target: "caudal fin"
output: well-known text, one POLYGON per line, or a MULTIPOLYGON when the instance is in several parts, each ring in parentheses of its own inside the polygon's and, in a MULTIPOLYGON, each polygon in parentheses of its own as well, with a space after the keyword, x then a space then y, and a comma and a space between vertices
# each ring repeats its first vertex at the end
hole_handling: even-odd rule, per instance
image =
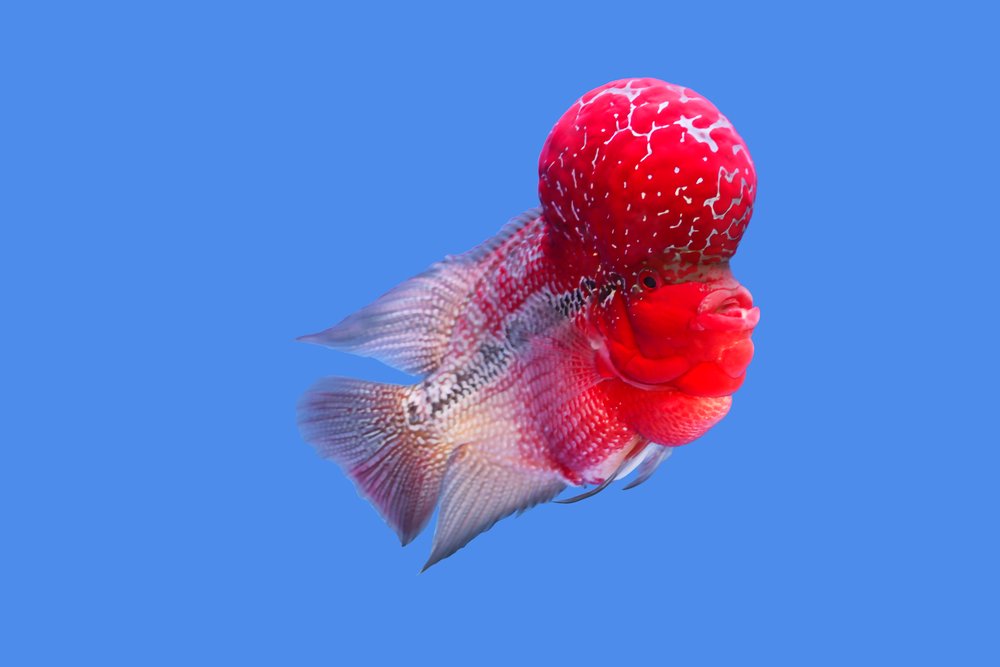
POLYGON ((371 502, 405 545, 414 539, 428 523, 437 500, 447 457, 441 454, 431 433, 411 427, 407 422, 404 402, 408 391, 407 387, 330 376, 318 382, 301 399, 298 406, 298 424, 304 438, 324 456, 337 462, 354 481, 360 493, 371 502))

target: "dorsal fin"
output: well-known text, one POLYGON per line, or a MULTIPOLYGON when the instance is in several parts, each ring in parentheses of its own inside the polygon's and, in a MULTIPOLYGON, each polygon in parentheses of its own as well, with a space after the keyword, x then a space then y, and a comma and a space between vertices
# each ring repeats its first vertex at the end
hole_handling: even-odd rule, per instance
POLYGON ((458 256, 449 257, 446 261, 453 259, 463 259, 477 263, 486 258, 506 243, 526 226, 539 218, 541 214, 541 208, 533 208, 511 219, 499 230, 497 234, 468 251, 458 256))
POLYGON ((463 254, 449 257, 394 288, 371 304, 354 313, 333 327, 319 333, 301 337, 300 340, 375 358, 408 373, 423 376, 437 368, 447 351, 455 323, 463 311, 466 302, 497 252, 527 225, 538 219, 541 211, 534 209, 511 220, 492 238, 463 254))

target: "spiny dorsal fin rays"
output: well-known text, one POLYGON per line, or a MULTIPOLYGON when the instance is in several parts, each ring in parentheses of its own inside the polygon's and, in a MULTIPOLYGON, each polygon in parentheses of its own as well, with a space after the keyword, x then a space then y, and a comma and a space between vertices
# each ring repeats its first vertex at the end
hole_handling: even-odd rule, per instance
POLYGON ((535 207, 511 219, 500 229, 496 235, 457 257, 475 262, 479 262, 486 258, 494 257, 494 252, 527 225, 538 219, 541 214, 541 207, 535 207))
POLYGON ((553 471, 522 466, 508 459, 510 451, 516 451, 516 442, 495 444, 469 443, 458 446, 451 454, 441 489, 439 515, 434 537, 432 552, 422 571, 457 551, 478 535, 492 527, 498 520, 552 499, 565 487, 565 482, 553 471))
POLYGON ((335 326, 318 333, 297 339, 377 359, 404 372, 419 376, 427 375, 438 367, 447 351, 455 323, 462 314, 469 298, 490 262, 496 260, 498 249, 539 216, 539 210, 532 210, 513 219, 494 237, 466 253, 450 257, 397 286, 371 304, 349 316, 335 326))

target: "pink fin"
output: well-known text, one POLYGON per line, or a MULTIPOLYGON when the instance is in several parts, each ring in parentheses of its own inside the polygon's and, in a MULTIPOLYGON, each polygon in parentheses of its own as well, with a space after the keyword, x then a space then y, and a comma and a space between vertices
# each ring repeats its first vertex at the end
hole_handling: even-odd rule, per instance
POLYGON ((434 371, 447 353, 455 323, 465 310, 467 301, 482 273, 484 265, 495 251, 526 225, 538 218, 538 211, 531 211, 512 220, 494 237, 465 254, 448 258, 394 288, 371 304, 351 315, 333 327, 319 333, 303 336, 300 340, 375 358, 391 366, 412 374, 422 376, 434 371))
POLYGON ((457 447, 449 458, 447 471, 441 492, 441 507, 435 532, 432 552, 423 570, 453 554, 479 534, 491 528, 498 520, 552 499, 566 486, 560 475, 552 471, 521 466, 501 455, 496 450, 478 443, 469 443, 457 447))
POLYGON ((434 370, 440 363, 446 351, 453 325, 469 293, 475 274, 475 267, 463 262, 446 261, 436 264, 426 271, 399 285, 368 306, 354 313, 333 327, 319 333, 300 337, 301 341, 314 343, 378 359, 389 365, 409 373, 422 376, 434 370))
POLYGON ((409 388, 330 376, 320 381, 303 396, 298 406, 298 424, 305 440, 316 447, 323 456, 337 462, 354 481, 360 493, 372 503, 405 545, 420 533, 430 518, 438 496, 445 460, 432 435, 410 428, 405 417, 404 402, 409 388))

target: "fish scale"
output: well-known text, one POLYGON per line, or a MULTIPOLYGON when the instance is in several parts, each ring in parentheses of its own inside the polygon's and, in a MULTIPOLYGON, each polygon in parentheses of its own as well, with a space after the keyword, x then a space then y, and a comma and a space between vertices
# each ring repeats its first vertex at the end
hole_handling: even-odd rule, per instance
MULTIPOLYGON (((456 425, 442 417, 441 430, 462 433, 462 439, 483 439, 485 424, 502 423, 507 430, 518 432, 520 455, 558 467, 571 483, 603 481, 603 477, 584 479, 580 473, 607 459, 609 454, 635 435, 605 410, 604 389, 595 387, 600 381, 589 358, 592 352, 575 320, 587 303, 577 288, 558 294, 551 287, 555 268, 534 250, 546 242, 546 235, 537 233, 539 218, 526 226, 527 234, 519 234, 510 241, 517 247, 505 251, 483 276, 480 283, 491 287, 477 292, 478 299, 468 305, 469 310, 500 314, 500 304, 518 304, 501 318, 486 319, 477 329, 480 349, 470 358, 457 357, 421 383, 428 396, 453 395, 449 413, 456 415, 456 425), (569 372, 573 364, 591 371, 580 379, 581 386, 568 393, 564 377, 575 377, 569 372), (517 266, 523 277, 514 289, 498 277, 510 274, 510 266, 517 266), (567 421, 555 415, 575 415, 576 426, 566 429, 567 421), (525 405, 545 405, 544 411, 525 410, 525 405), (523 263, 525 255, 540 257, 539 261, 523 263), (472 414, 477 417, 472 423, 464 416, 472 414), (560 353, 552 353, 555 345, 560 353)), ((482 319, 467 312, 458 318, 457 330, 464 330, 482 319)), ((431 401, 431 413, 437 401, 431 401)))
POLYGON ((299 405, 299 423, 305 439, 341 466, 406 545, 424 529, 436 506, 441 507, 427 567, 452 554, 501 518, 553 499, 568 486, 597 485, 583 499, 636 469, 635 485, 649 478, 673 448, 697 439, 726 415, 754 351, 749 337, 760 315, 747 291, 733 277, 728 264, 751 213, 756 179, 747 149, 727 119, 693 91, 648 78, 613 82, 584 95, 553 128, 540 157, 540 207, 514 219, 492 239, 462 255, 448 257, 331 328, 303 340, 379 359, 420 378, 411 387, 326 377, 305 394, 299 405), (650 216, 654 208, 677 213, 650 216))

